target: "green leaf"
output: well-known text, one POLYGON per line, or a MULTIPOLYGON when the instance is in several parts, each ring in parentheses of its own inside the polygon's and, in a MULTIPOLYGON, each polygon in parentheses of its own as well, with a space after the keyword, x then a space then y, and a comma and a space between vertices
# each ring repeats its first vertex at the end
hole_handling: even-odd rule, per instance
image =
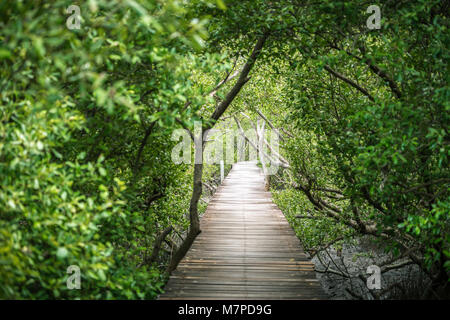
POLYGON ((59 259, 63 259, 67 257, 68 253, 68 251, 65 247, 61 247, 57 249, 57 251, 56 255, 59 259))

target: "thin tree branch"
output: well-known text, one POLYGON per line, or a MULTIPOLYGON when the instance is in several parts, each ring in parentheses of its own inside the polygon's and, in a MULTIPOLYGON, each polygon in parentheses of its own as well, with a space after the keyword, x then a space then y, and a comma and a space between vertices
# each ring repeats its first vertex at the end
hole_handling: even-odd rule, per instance
POLYGON ((211 128, 214 124, 223 114, 234 99, 241 89, 249 79, 248 75, 261 51, 262 48, 268 36, 268 33, 264 33, 259 39, 254 47, 252 52, 244 66, 237 81, 233 87, 228 93, 225 98, 217 107, 209 119, 213 122, 206 126, 206 130, 207 129, 211 128))
POLYGON ((330 66, 325 65, 324 68, 326 70, 333 75, 338 78, 345 82, 359 91, 369 98, 370 100, 374 102, 375 100, 371 94, 364 88, 359 85, 352 80, 348 78, 336 71, 329 67, 330 66))

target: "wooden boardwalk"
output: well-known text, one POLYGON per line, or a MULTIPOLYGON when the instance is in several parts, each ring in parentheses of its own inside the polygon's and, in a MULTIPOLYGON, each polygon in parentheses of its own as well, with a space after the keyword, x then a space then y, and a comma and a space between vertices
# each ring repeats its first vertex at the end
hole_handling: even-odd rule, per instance
POLYGON ((326 299, 313 270, 313 265, 306 257, 294 232, 277 206, 272 202, 270 192, 264 191, 264 179, 255 162, 241 162, 234 165, 228 176, 216 192, 201 220, 201 232, 186 255, 171 276, 160 299, 326 299))

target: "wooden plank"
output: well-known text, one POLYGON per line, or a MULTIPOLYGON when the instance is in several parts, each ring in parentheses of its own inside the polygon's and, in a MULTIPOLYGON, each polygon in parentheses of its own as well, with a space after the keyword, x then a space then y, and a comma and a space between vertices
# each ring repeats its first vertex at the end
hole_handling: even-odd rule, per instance
POLYGON ((236 164, 216 192, 201 220, 202 231, 194 242, 191 248, 171 276, 160 299, 316 299, 327 299, 314 273, 314 267, 303 251, 297 237, 280 210, 272 201, 270 192, 264 191, 264 179, 255 162, 242 162, 236 164))

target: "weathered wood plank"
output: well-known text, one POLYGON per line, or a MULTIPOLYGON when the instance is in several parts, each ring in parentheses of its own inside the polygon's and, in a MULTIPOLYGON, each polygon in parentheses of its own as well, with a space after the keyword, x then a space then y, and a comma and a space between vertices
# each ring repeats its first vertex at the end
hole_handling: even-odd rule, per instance
POLYGON ((190 249, 170 278, 160 299, 326 299, 313 270, 313 266, 303 251, 298 239, 282 213, 272 201, 270 192, 264 191, 264 179, 255 162, 242 162, 234 165, 230 173, 216 192, 201 220, 202 230, 190 249))

